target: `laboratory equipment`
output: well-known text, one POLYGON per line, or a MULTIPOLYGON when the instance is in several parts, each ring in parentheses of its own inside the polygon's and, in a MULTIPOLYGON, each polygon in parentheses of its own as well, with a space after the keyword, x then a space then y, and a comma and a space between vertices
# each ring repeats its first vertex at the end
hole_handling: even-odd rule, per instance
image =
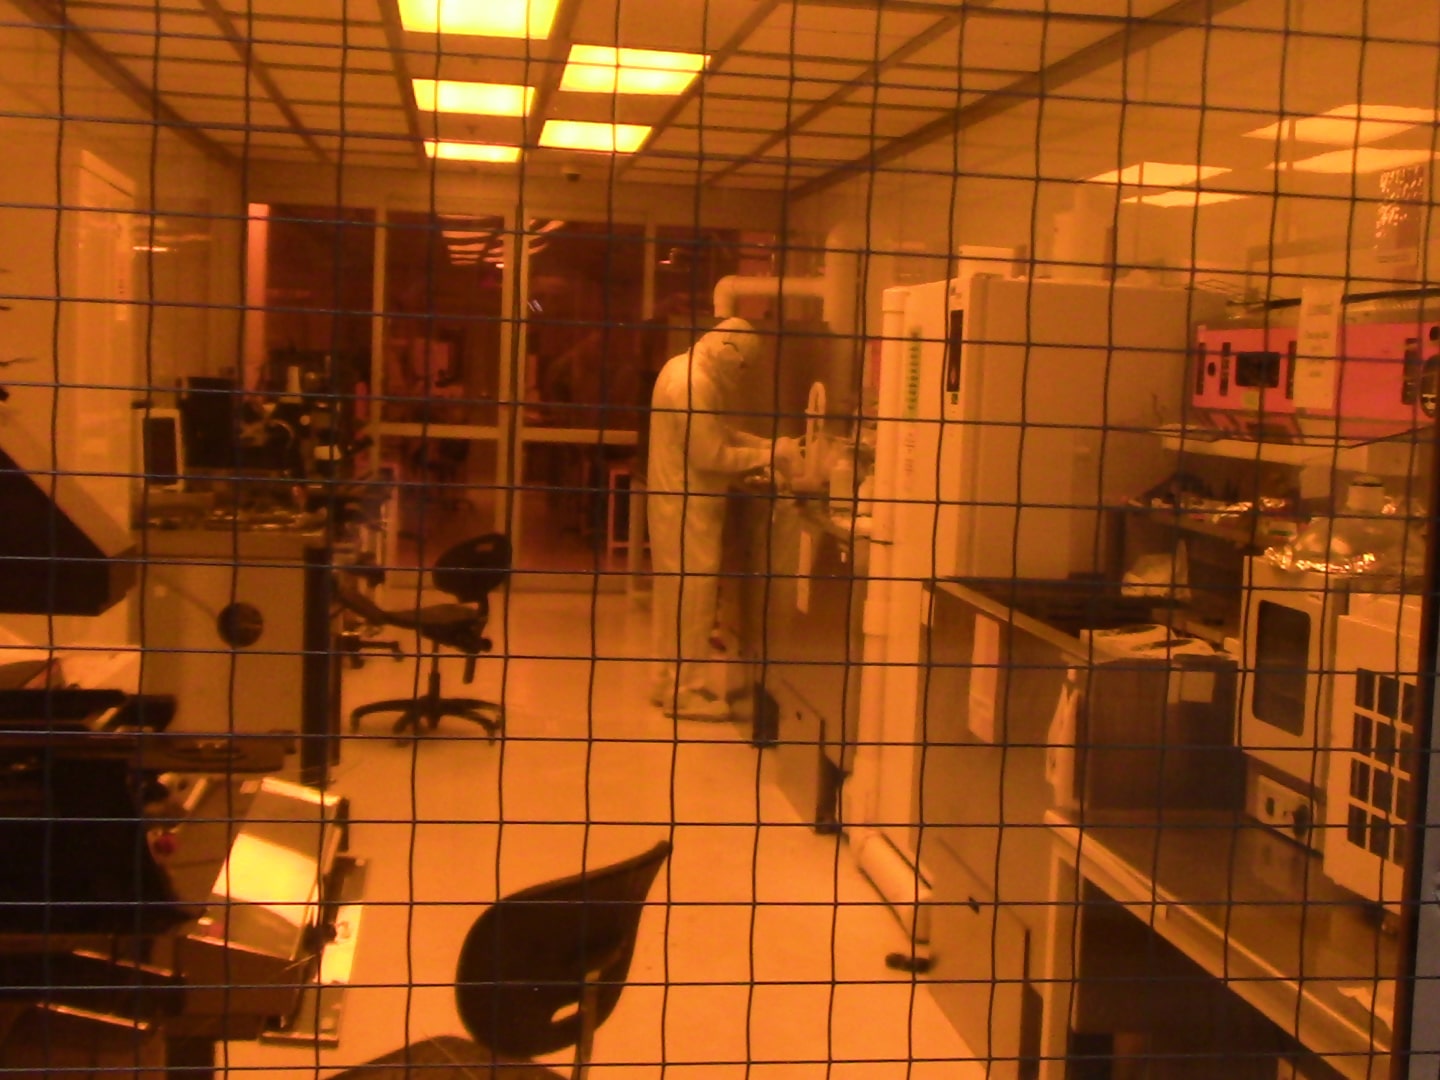
POLYGON ((1330 879, 1361 896, 1399 911, 1409 833, 1415 814, 1413 785, 1420 759, 1417 754, 1419 630, 1420 596, 1370 595, 1352 597, 1349 613, 1338 618, 1332 720, 1328 743, 1331 758, 1324 815, 1323 869, 1330 879))
POLYGON ((846 825, 863 867, 872 849, 886 854, 871 879, 907 881, 906 862, 917 887, 882 891, 904 922, 904 897, 927 889, 917 853, 916 788, 919 771, 915 747, 925 740, 916 720, 922 629, 929 617, 927 582, 938 578, 1062 580, 1102 568, 1101 510, 1157 483, 1170 471, 1154 427, 1183 415, 1191 325, 1219 311, 1219 298, 1190 290, 1091 281, 1006 278, 976 272, 991 263, 963 258, 954 280, 886 289, 873 493, 872 541, 857 755, 846 793, 846 825), (867 827, 889 843, 870 843, 867 827))

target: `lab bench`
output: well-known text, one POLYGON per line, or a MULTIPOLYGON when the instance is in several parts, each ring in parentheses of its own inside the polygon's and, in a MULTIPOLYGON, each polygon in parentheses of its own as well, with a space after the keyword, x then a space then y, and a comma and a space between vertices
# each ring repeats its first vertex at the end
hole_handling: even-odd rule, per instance
POLYGON ((931 884, 932 990, 942 1010, 995 1077, 1077 1080, 1132 1075, 1162 1078, 1217 1075, 1274 1078, 1279 1058, 1303 1078, 1369 1076, 1385 1065, 1397 946, 1368 906, 1324 877, 1318 857, 1243 816, 1245 757, 1235 744, 1236 663, 1224 656, 1137 661, 1104 656, 1083 632, 1149 620, 1143 605, 1098 581, 1054 582, 947 580, 932 583, 922 632, 913 847, 931 884), (1063 690, 1076 698, 1074 735, 1062 746, 1053 731, 1063 690))
POLYGON ((1294 1057, 1301 1076, 1373 1077, 1388 1075, 1397 939, 1321 872, 1321 863, 1299 846, 1236 814, 1177 812, 1161 816, 1148 812, 1077 813, 1051 810, 1044 817, 1054 841, 1049 884, 1050 939, 1042 973, 1052 998, 1046 1017, 1047 1053, 1062 1058, 1087 1035, 1100 1038, 1092 1050, 1130 1043, 1132 1051, 1162 1057, 1210 1050, 1209 1068, 1223 1067, 1226 1075, 1275 1075, 1274 1056, 1294 1057), (1237 1013, 1228 1025, 1229 1050, 1256 1055, 1250 1072, 1239 1062, 1215 1061, 1216 1032, 1197 1031, 1193 1012, 1175 1013, 1176 1000, 1221 987, 1249 1005, 1259 1017, 1237 1013), (1123 920, 1115 932, 1115 909, 1122 909, 1177 953, 1153 948, 1123 920), (1184 1014, 1189 1032, 1165 1021, 1184 1014), (1188 973, 1179 956, 1204 973, 1188 973), (1234 1039, 1243 1029, 1249 1046, 1234 1039))

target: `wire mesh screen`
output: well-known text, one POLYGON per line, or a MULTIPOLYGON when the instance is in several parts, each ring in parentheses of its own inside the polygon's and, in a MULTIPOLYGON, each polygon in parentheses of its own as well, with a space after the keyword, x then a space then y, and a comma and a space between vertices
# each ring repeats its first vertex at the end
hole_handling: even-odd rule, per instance
POLYGON ((1432 274, 1440 8, 1433 0, 691 0, 0 0, 0 329, 0 1074, 76 1076, 1209 1078, 1433 1078, 1440 1055, 1432 758, 1434 433, 1440 389, 1440 307, 1432 274))

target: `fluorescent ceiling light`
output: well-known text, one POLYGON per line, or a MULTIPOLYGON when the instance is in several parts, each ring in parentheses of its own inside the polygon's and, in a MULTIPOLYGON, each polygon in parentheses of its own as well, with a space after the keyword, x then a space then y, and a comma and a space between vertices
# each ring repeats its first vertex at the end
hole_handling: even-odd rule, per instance
POLYGON ((452 241, 460 240, 483 239, 490 237, 492 233, 488 231, 469 231, 445 230, 442 234, 445 239, 452 241))
POLYGON ((528 114, 536 92, 535 88, 520 85, 413 78, 412 83, 417 106, 421 113, 457 113, 511 117, 524 117, 528 114))
POLYGON ((451 243, 447 249, 453 253, 461 253, 469 251, 481 252, 486 250, 491 246, 489 242, 485 241, 474 241, 476 242, 458 243, 451 243))
POLYGON ((427 154, 432 157, 443 160, 475 162, 510 163, 517 161, 520 155, 520 147, 482 143, 445 141, 430 139, 425 142, 427 154))
POLYGON ((408 31, 513 38, 546 39, 550 34, 559 0, 398 0, 402 26, 408 31))
POLYGON ((1132 196, 1120 200, 1125 203, 1142 203, 1147 206, 1166 207, 1194 206, 1227 202, 1248 197, 1239 193, 1200 191, 1192 190, 1171 190, 1150 194, 1132 196))
POLYGON ((1434 156, 1431 150, 1366 147, 1351 149, 1335 150, 1285 164, 1271 163, 1268 168, 1292 169, 1296 171, 1326 174, 1364 174, 1431 161, 1434 156))
POLYGON ((709 57, 701 54, 576 44, 571 47, 559 89, 573 92, 649 95, 677 95, 683 92, 707 65, 709 57))
POLYGON ((651 127, 647 125, 602 123, 598 122, 559 120, 546 120, 538 142, 543 147, 613 153, 631 153, 638 150, 650 133, 651 127))
POLYGON ((1228 172, 1228 168, 1158 162, 1142 162, 1118 170, 1114 170, 1088 178, 1089 182, 1171 188, 1193 185, 1209 177, 1228 172))
POLYGON ((1287 129, 1296 141, 1341 146, 1371 143, 1409 130, 1418 125, 1435 123, 1436 110, 1398 106, 1352 104, 1335 108, 1319 115, 1300 117, 1268 125, 1245 133, 1246 137, 1274 140, 1287 129))

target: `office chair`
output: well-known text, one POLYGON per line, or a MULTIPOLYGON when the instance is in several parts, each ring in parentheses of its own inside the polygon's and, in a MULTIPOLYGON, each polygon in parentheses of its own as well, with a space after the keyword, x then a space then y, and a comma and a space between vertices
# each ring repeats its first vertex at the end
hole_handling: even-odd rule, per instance
MULTIPOLYGON (((350 656, 350 666, 355 669, 363 667, 365 651, 386 651, 398 662, 405 658, 398 639, 388 638, 382 639, 377 636, 378 632, 386 623, 360 617, 351 605, 345 605, 351 617, 343 622, 342 628, 336 636, 336 649, 350 656)), ((344 567, 348 582, 352 578, 357 578, 367 583, 372 589, 383 583, 386 572, 376 564, 374 553, 365 552, 360 558, 344 567)))
POLYGON ((473 682, 477 658, 493 646, 484 634, 489 612, 488 594, 507 579, 510 571, 511 545, 503 534, 488 534, 451 546, 437 560, 430 573, 435 587, 455 597, 458 602, 429 605, 420 608, 388 609, 380 607, 341 574, 337 582, 337 597, 342 605, 373 625, 386 625, 417 632, 433 645, 427 691, 419 698, 391 699, 363 705, 351 711, 351 730, 357 730, 363 717, 382 712, 400 712, 392 730, 398 734, 412 727, 418 735, 423 720, 433 731, 442 717, 455 717, 481 725, 493 739, 503 727, 503 706, 476 698, 447 698, 440 695, 439 646, 455 649, 465 655, 464 683, 473 682))
POLYGON ((646 898, 672 847, 664 840, 648 852, 610 866, 528 888, 497 901, 472 926, 462 948, 456 972, 456 1005, 469 1038, 443 1036, 414 1043, 337 1076, 333 1080, 389 1080, 406 1074, 434 1080, 563 1080, 565 1075, 535 1063, 533 1057, 576 1047, 569 1080, 585 1080, 595 1030, 612 1015, 627 979, 646 898))

